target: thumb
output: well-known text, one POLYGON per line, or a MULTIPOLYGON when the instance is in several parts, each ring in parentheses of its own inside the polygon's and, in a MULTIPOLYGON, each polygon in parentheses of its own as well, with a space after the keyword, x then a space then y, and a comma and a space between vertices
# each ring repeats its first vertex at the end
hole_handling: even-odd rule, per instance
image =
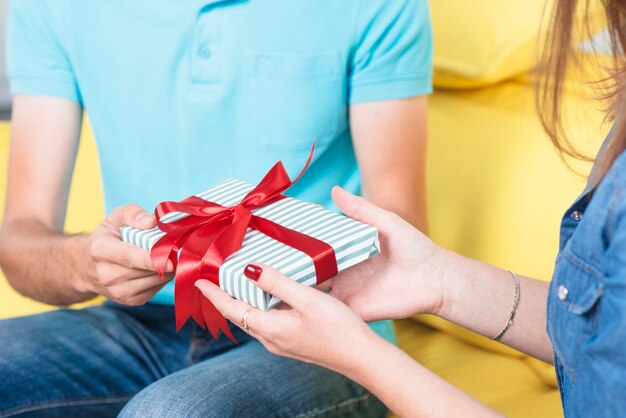
POLYGON ((334 202, 343 213, 349 217, 373 226, 378 227, 381 225, 393 214, 369 202, 365 199, 355 195, 338 186, 335 186, 332 191, 332 197, 334 202))
POLYGON ((244 270, 244 275, 249 279, 255 282, 258 287, 266 292, 275 296, 292 307, 297 309, 303 305, 315 290, 298 283, 276 270, 268 266, 260 264, 248 264, 244 270))
POLYGON ((154 219, 154 215, 145 211, 142 207, 134 204, 130 204, 122 207, 121 219, 124 225, 128 225, 138 229, 150 229, 156 227, 156 219, 154 219))

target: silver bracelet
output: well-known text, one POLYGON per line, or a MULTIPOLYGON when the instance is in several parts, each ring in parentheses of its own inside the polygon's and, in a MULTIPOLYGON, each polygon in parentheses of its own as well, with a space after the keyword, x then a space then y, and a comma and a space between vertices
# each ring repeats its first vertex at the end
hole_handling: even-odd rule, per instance
POLYGON ((511 271, 509 271, 514 281, 515 285, 515 291, 514 302, 513 307, 509 315, 508 320, 505 326, 492 340, 496 341, 500 341, 503 336, 508 330, 512 324, 514 318, 519 305, 520 293, 520 282, 519 278, 517 274, 511 271))

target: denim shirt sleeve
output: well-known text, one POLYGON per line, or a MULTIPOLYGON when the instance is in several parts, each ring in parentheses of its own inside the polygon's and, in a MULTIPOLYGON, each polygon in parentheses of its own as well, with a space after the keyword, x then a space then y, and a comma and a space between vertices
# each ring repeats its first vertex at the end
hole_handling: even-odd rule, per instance
MULTIPOLYGON (((592 416, 597 417, 622 416, 626 409, 626 341, 626 159, 623 155, 595 191, 592 199, 584 209, 584 217, 565 241, 557 260, 548 303, 548 331, 552 340, 555 356, 555 365, 563 402, 565 416, 581 417, 592 416)), ((571 223, 570 214, 565 215, 562 232, 571 223)), ((575 204, 573 210, 583 210, 575 204)))
POLYGON ((598 333, 595 337, 592 348, 589 354, 592 359, 589 369, 590 387, 589 391, 596 399, 604 399, 609 404, 603 407, 613 412, 613 416, 626 414, 626 356, 626 189, 621 188, 615 197, 615 203, 619 208, 612 219, 608 218, 607 233, 608 244, 605 253, 603 276, 604 287, 599 310, 601 316, 598 319, 598 333))

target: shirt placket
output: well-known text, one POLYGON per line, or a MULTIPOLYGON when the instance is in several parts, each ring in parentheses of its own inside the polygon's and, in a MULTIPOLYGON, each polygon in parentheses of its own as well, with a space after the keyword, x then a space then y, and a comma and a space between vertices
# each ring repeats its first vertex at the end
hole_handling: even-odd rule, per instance
POLYGON ((191 48, 191 72, 190 76, 192 84, 199 85, 205 85, 218 84, 223 80, 226 68, 225 67, 226 58, 222 40, 223 30, 222 20, 219 17, 219 10, 224 7, 227 7, 236 2, 235 0, 215 0, 204 2, 196 17, 191 48))
POLYGON ((582 194, 570 208, 566 212, 562 219, 560 231, 560 240, 559 249, 561 252, 569 240, 570 240, 578 225, 584 216, 584 212, 586 208, 592 192, 589 191, 582 194))
POLYGON ((222 78, 223 65, 219 64, 221 58, 223 63, 222 51, 220 45, 220 39, 222 35, 221 26, 219 22, 212 16, 213 9, 204 10, 199 13, 196 21, 193 38, 191 52, 191 80, 192 84, 216 84, 220 82, 222 78))

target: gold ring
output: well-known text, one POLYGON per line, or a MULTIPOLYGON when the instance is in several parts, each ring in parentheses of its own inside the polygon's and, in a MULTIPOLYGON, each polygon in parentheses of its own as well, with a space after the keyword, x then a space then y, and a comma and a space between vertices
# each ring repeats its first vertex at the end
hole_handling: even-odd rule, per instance
POLYGON ((248 316, 250 312, 253 308, 251 305, 245 312, 243 315, 240 325, 243 330, 248 334, 250 333, 250 330, 247 321, 248 316))

